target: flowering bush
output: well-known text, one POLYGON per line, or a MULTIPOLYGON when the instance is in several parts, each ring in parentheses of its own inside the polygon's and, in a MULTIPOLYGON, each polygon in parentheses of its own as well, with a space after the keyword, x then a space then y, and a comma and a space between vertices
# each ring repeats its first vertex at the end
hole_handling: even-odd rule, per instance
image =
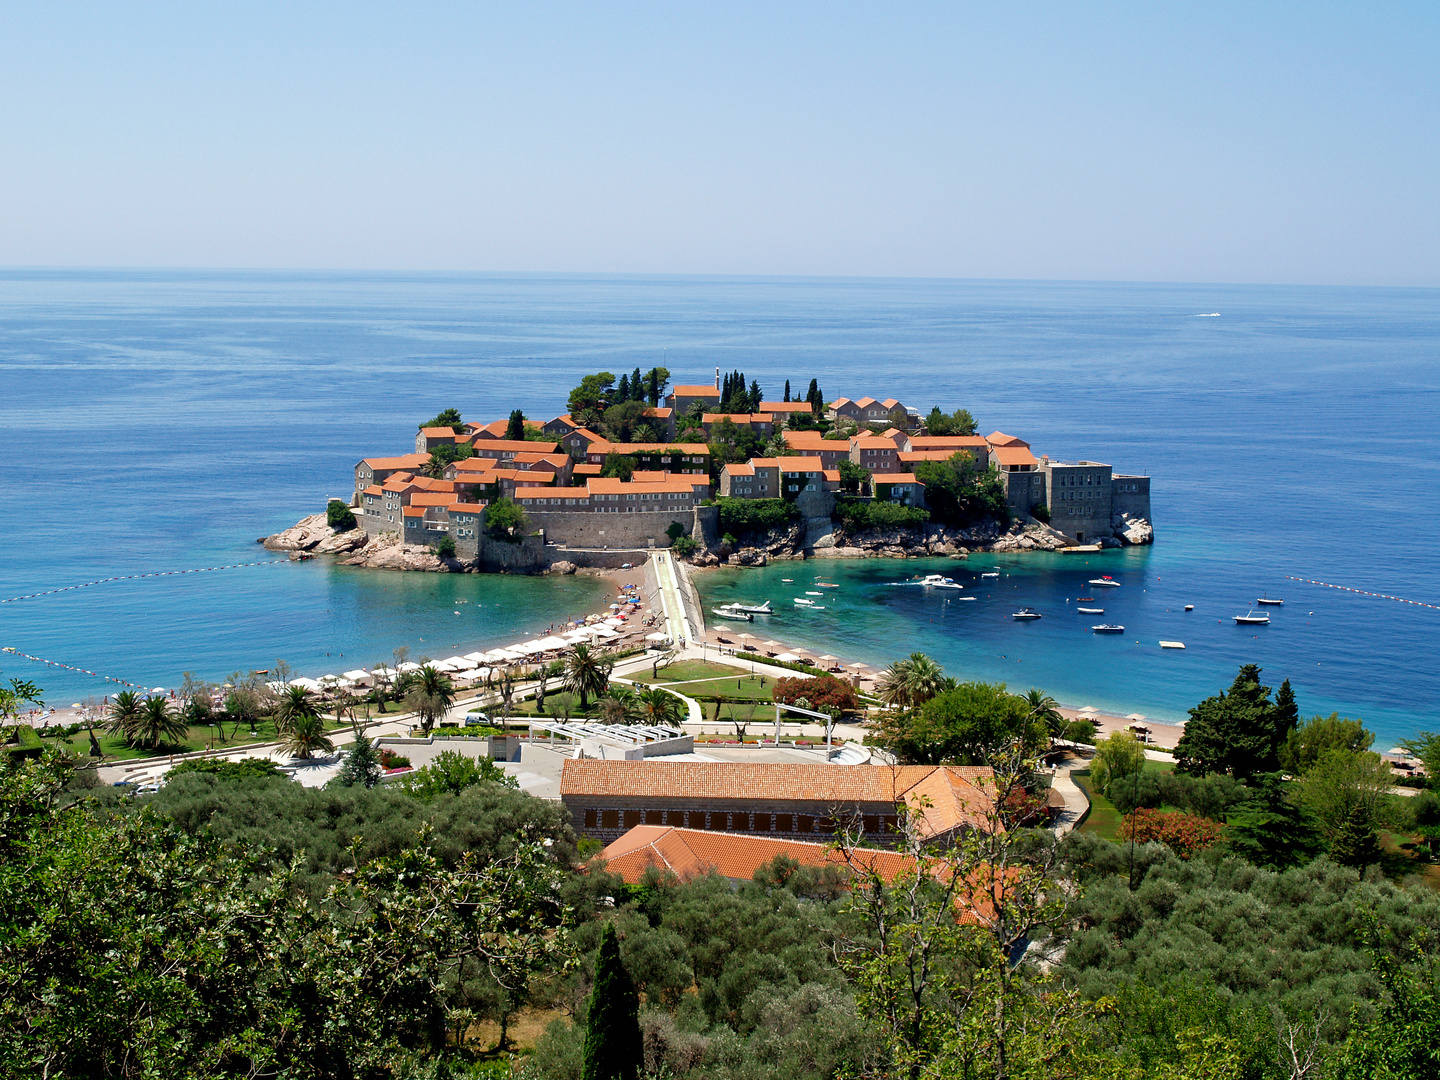
POLYGON ((1140 807, 1126 815, 1120 834, 1122 841, 1132 838, 1139 843, 1157 841, 1169 846, 1183 860, 1213 846, 1222 839, 1225 826, 1210 819, 1177 811, 1164 811, 1140 807))
POLYGON ((858 710, 859 704, 853 689, 848 683, 830 676, 818 676, 807 678, 784 678, 776 681, 772 693, 773 701, 819 711, 838 709, 845 713, 858 710))

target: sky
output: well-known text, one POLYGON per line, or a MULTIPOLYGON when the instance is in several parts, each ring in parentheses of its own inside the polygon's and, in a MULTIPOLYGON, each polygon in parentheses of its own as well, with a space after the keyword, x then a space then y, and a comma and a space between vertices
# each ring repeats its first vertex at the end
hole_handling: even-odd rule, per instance
POLYGON ((0 266, 171 266, 520 272, 938 277, 1440 286, 1440 3, 1257 3, 543 3, 72 3, 56 0, 0 8, 0 266))

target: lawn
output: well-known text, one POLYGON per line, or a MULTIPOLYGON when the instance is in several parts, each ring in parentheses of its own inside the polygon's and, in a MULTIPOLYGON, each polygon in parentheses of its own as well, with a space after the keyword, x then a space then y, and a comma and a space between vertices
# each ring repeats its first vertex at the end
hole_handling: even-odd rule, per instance
MULTIPOLYGON (((1119 842, 1123 816, 1106 797, 1093 788, 1090 769, 1072 772, 1071 776, 1090 801, 1092 808, 1078 831, 1093 833, 1103 839, 1119 842)), ((1144 766, 1145 771, 1174 772, 1173 763, 1147 760, 1144 766)))
MULTIPOLYGON (((212 748, 231 748, 257 743, 273 742, 277 739, 274 723, 263 719, 255 727, 256 733, 253 737, 243 724, 237 733, 232 733, 233 723, 224 725, 224 738, 220 735, 221 727, 201 725, 188 728, 185 738, 177 743, 163 743, 157 750, 147 747, 131 748, 120 738, 105 733, 103 725, 98 724, 94 730, 102 751, 104 761, 131 760, 164 755, 189 753, 212 748)), ((90 753, 89 734, 84 730, 67 739, 43 739, 46 745, 63 748, 87 760, 90 753)), ((349 727, 349 722, 332 722, 327 719, 327 729, 332 730, 349 727)))

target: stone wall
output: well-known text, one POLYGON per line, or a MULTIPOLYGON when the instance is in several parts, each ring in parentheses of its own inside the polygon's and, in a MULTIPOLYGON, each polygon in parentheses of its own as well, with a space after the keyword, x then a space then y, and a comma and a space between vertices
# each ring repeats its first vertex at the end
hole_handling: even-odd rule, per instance
POLYGON ((553 543, 588 548, 629 548, 666 547, 670 543, 666 530, 672 522, 678 522, 688 533, 695 523, 692 508, 609 514, 605 513, 526 510, 531 528, 544 529, 547 540, 553 543))
MULTIPOLYGON (((640 823, 824 842, 837 832, 836 807, 824 803, 795 800, 692 800, 688 806, 675 800, 634 796, 606 797, 591 795, 565 794, 561 799, 571 814, 576 833, 609 843, 640 823)), ((874 846, 893 847, 897 818, 894 804, 855 804, 838 811, 845 819, 860 815, 866 843, 874 846)))
POLYGON ((1150 477, 1117 474, 1112 477, 1112 511, 1117 514, 1127 515, 1151 521, 1150 484, 1150 477))

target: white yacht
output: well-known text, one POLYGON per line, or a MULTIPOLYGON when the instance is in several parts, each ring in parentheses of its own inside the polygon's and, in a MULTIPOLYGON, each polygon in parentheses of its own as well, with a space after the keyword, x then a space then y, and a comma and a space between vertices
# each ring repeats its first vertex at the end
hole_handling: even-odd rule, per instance
POLYGON ((1094 579, 1090 579, 1088 583, 1093 586, 1100 587, 1120 587, 1121 583, 1112 579, 1110 576, 1106 575, 1100 578, 1094 579))
POLYGON ((928 588, 938 588, 956 590, 960 590, 964 588, 952 579, 938 574, 931 574, 922 578, 919 584, 928 588))
POLYGON ((1018 620, 1032 620, 1042 618, 1041 614, 1028 607, 1025 607, 1012 614, 1012 618, 1018 620))
POLYGON ((1099 624, 1091 627, 1093 633, 1123 633, 1125 628, 1123 625, 1115 624, 1099 624))

